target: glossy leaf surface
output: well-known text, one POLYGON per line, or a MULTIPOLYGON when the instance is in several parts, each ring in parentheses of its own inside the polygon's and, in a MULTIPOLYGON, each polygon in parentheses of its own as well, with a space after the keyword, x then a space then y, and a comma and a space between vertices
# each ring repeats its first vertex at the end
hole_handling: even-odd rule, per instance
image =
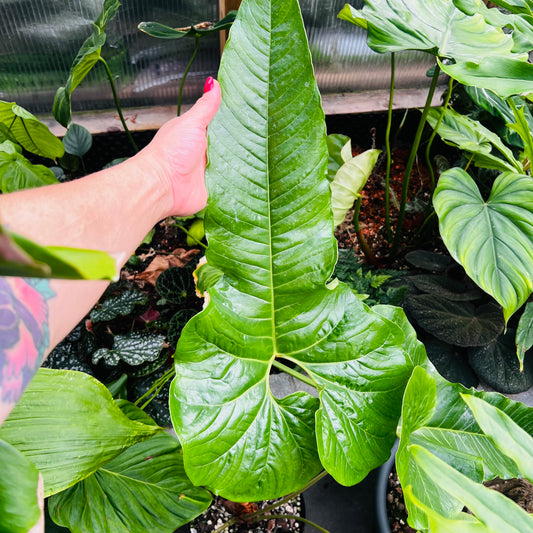
POLYGON ((80 157, 84 156, 90 149, 93 141, 90 132, 84 127, 77 124, 71 124, 63 140, 66 152, 80 157))
POLYGON ((533 289, 533 182, 530 177, 508 172, 501 174, 495 181, 489 198, 485 202, 473 180, 463 169, 455 168, 442 173, 434 197, 434 205, 439 219, 440 233, 451 255, 462 264, 469 276, 484 290, 490 294, 503 306, 505 321, 526 301, 533 289))
POLYGON ((148 440, 134 445, 100 468, 93 474, 74 486, 52 497, 49 501, 49 514, 57 524, 69 528, 72 533, 144 533, 151 530, 160 533, 171 533, 203 512, 211 502, 211 496, 205 489, 194 487, 185 474, 181 450, 176 439, 166 434, 160 434, 148 440))
POLYGON ((368 28, 368 45, 377 52, 381 53, 405 50, 422 50, 442 57, 466 61, 478 61, 484 57, 497 55, 512 57, 513 41, 510 35, 506 35, 498 28, 486 23, 482 16, 478 14, 470 16, 455 7, 451 0, 367 0, 362 10, 358 10, 347 4, 339 14, 339 17, 360 26, 368 28))
POLYGON ((124 449, 159 432, 160 428, 135 422, 127 418, 116 405, 107 388, 95 379, 83 373, 41 368, 33 379, 20 400, 0 429, 0 437, 12 445, 25 455, 43 475, 45 496, 64 490, 89 475, 117 455, 124 449))
POLYGON ((386 459, 393 443, 401 393, 413 366, 409 354, 402 346, 408 335, 388 317, 383 317, 363 306, 344 284, 327 287, 336 259, 330 189, 326 175, 327 153, 324 117, 311 64, 307 40, 296 0, 245 0, 233 25, 219 74, 223 98, 221 108, 209 128, 209 164, 206 176, 209 200, 205 218, 209 264, 224 272, 220 280, 209 289, 210 305, 185 326, 176 351, 176 378, 171 388, 170 406, 173 422, 184 451, 185 468, 192 481, 236 501, 250 501, 281 496, 301 487, 325 466, 340 483, 353 484, 386 459), (299 364, 319 387, 320 400, 300 391, 282 399, 274 398, 269 387, 270 367, 280 357, 299 364))
POLYGON ((533 303, 526 303, 526 306, 524 312, 520 318, 516 334, 517 355, 520 363, 521 371, 523 368, 525 352, 533 346, 533 303))
POLYGON ((90 318, 93 323, 112 320, 120 316, 126 316, 133 312, 136 306, 144 306, 148 300, 147 294, 139 290, 127 290, 116 296, 105 299, 99 307, 92 310, 90 314, 90 318))
MULTIPOLYGON (((501 140, 497 135, 477 121, 460 114, 451 109, 447 109, 439 126, 437 132, 446 143, 473 154, 475 165, 484 168, 491 168, 503 171, 522 172, 522 166, 515 158, 512 152, 501 140), (492 153, 494 147, 506 159, 503 159, 492 153)), ((429 111, 427 119, 431 127, 435 128, 440 117, 441 109, 434 108, 429 111)))
POLYGON ((98 349, 92 356, 92 360, 93 364, 97 364, 102 358, 107 365, 114 366, 118 365, 121 360, 132 366, 137 366, 146 362, 152 362, 158 359, 160 353, 163 348, 165 337, 162 335, 139 331, 134 331, 121 335, 115 335, 113 342, 113 346, 111 349, 105 348, 98 349))
POLYGON ((38 471, 24 455, 7 442, 0 440, 0 463, 2 471, 0 478, 0 531, 12 533, 27 533, 31 527, 35 525, 40 515, 40 511, 37 498, 38 471))
POLYGON ((13 138, 27 150, 40 156, 52 159, 56 159, 62 156, 64 152, 63 144, 50 132, 49 128, 28 111, 13 102, 8 102, 0 101, 0 123, 4 124, 8 129, 10 137, 13 138))
POLYGON ((491 90, 502 98, 507 98, 516 95, 533 93, 533 64, 518 60, 504 57, 490 57, 475 61, 461 61, 454 64, 445 64, 439 61, 439 65, 444 72, 462 84, 491 90))

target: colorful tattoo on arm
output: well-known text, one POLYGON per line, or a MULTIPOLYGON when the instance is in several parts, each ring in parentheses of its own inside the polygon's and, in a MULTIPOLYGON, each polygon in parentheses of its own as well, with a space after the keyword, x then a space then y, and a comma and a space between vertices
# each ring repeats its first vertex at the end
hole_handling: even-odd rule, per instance
POLYGON ((31 379, 38 369, 42 362, 49 343, 49 329, 48 300, 54 296, 47 280, 13 278, 0 278, 0 403, 13 404, 17 402, 31 379))

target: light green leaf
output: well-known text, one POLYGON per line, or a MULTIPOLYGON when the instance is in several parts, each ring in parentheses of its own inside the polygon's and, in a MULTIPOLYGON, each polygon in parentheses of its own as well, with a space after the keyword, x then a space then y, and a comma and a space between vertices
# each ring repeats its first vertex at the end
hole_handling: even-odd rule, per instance
POLYGON ((492 533, 529 533, 533 532, 533 517, 511 500, 499 493, 474 482, 454 469, 422 447, 412 444, 410 451, 414 459, 420 467, 436 483, 444 490, 458 499, 473 512, 476 516, 488 529, 492 533))
POLYGON ((93 141, 92 136, 86 128, 77 124, 70 124, 67 132, 63 140, 64 147, 67 153, 81 157, 85 155, 90 150, 93 141))
POLYGON ((512 13, 533 14, 533 2, 530 0, 496 0, 491 3, 506 9, 512 13))
POLYGON ((17 276, 24 275, 35 277, 74 279, 96 279, 115 280, 116 274, 115 260, 105 252, 89 250, 50 246, 43 247, 34 242, 16 234, 8 232, 0 227, 0 259, 0 270, 3 275, 17 276))
POLYGON ((35 525, 40 515, 40 511, 37 498, 38 471, 25 456, 10 444, 0 439, 0 461, 2 472, 0 479, 0 531, 12 533, 27 533, 31 527, 35 525))
POLYGON ((526 304, 525 310, 520 318, 516 334, 516 340, 517 354, 520 364, 520 370, 523 372, 525 352, 533 346, 533 303, 530 302, 526 304))
MULTIPOLYGON (((446 143, 473 154, 475 164, 482 168, 491 168, 504 171, 522 172, 522 164, 516 160, 512 152, 501 140, 497 135, 477 121, 462 115, 453 110, 448 108, 438 128, 437 132, 446 143), (505 157, 505 160, 492 154, 493 146, 505 157)), ((441 112, 441 108, 434 108, 429 111, 427 119, 432 128, 436 128, 441 112)))
POLYGON ((339 168, 347 161, 352 158, 351 145, 351 140, 348 136, 340 134, 332 134, 327 136, 328 160, 328 178, 330 182, 332 182, 339 168))
POLYGON ((104 464, 118 455, 122 450, 159 432, 161 429, 129 420, 116 405, 107 388, 97 380, 81 372, 40 368, 20 400, 0 429, 0 438, 11 444, 26 456, 43 475, 45 497, 67 488, 88 476, 104 464))
POLYGON ((444 72, 464 85, 469 85, 491 90, 504 99, 516 95, 533 93, 533 64, 518 60, 505 57, 495 57, 466 61, 461 61, 454 64, 444 64, 439 59, 439 65, 444 72))
POLYGON ((464 400, 472 411, 478 423, 486 435, 492 438, 502 453, 513 459, 520 469, 521 476, 526 478, 533 483, 533 438, 517 424, 507 415, 502 411, 479 398, 467 395, 462 395, 464 400))
POLYGON ((24 156, 16 152, 10 153, 3 151, 0 154, 0 190, 4 193, 13 192, 19 190, 40 187, 45 185, 56 184, 58 181, 53 172, 48 168, 42 165, 34 165, 27 160, 24 156))
POLYGON ((352 207, 355 200, 360 194, 368 179, 375 165, 381 151, 376 149, 370 149, 350 159, 341 166, 331 184, 332 198, 332 205, 334 217, 334 225, 337 226, 343 221, 347 213, 352 207))
POLYGON ((176 351, 176 377, 171 387, 170 407, 173 423, 183 448, 185 467, 193 483, 207 486, 211 491, 237 501, 251 501, 280 496, 300 488, 322 469, 321 461, 338 481, 353 485, 390 455, 402 392, 412 369, 401 328, 367 308, 341 282, 331 289, 326 285, 335 267, 337 245, 333 233, 330 186, 326 176, 327 154, 325 122, 297 0, 244 0, 224 51, 219 75, 223 104, 208 129, 208 167, 205 175, 210 200, 205 217, 209 264, 224 272, 219 281, 209 288, 209 307, 191 319, 183 331, 176 351), (279 358, 292 361, 308 373, 307 381, 318 385, 320 400, 300 391, 280 400, 272 395, 269 385, 270 368, 279 358))
POLYGON ((191 37, 198 38, 215 32, 229 29, 234 21, 238 11, 231 11, 222 19, 215 23, 205 22, 184 28, 172 28, 156 22, 141 22, 138 26, 139 30, 153 37, 164 39, 179 39, 185 37, 191 37))
POLYGON ((114 18, 121 4, 118 0, 105 0, 103 6, 102 11, 94 22, 95 25, 99 27, 101 31, 104 31, 107 24, 110 20, 114 18))
POLYGON ((27 150, 40 156, 49 158, 54 160, 62 156, 64 152, 64 147, 60 140, 53 135, 46 125, 41 122, 33 115, 23 108, 12 102, 8 102, 0 101, 0 122, 9 128, 9 132, 14 138, 20 144, 27 150))
POLYGON ((203 512, 212 501, 208 490, 193 486, 185 474, 181 450, 177 441, 168 434, 160 434, 146 441, 134 445, 100 468, 93 474, 74 486, 52 497, 49 501, 50 516, 59 525, 69 528, 72 533, 143 533, 150 531, 161 533, 171 533, 203 512))
POLYGON ((338 16, 362 27, 368 26, 368 46, 378 53, 395 52, 405 50, 417 50, 429 52, 443 58, 450 58, 459 61, 473 60, 478 61, 482 58, 499 56, 520 58, 525 61, 527 54, 518 55, 512 53, 514 43, 511 36, 506 34, 500 29, 486 23, 481 14, 468 15, 457 8, 451 0, 404 0, 400 2, 393 0, 367 0, 362 10, 357 10, 348 5, 338 16))
POLYGON ((441 236, 452 256, 463 265, 468 275, 484 290, 494 297, 503 308, 505 321, 527 300, 533 289, 533 182, 530 177, 508 172, 501 174, 494 183, 489 199, 484 201, 473 179, 463 169, 455 168, 442 173, 434 197, 434 204, 439 220, 441 236))

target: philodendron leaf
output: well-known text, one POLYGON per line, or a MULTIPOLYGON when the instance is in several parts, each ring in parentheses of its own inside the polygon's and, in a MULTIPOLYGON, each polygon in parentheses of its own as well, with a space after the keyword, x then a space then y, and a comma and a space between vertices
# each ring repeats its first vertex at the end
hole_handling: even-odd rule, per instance
POLYGON ((37 498, 38 471, 24 455, 10 444, 0 439, 0 461, 2 472, 0 479, 0 531, 15 533, 27 533, 36 523, 40 515, 40 511, 37 498))
POLYGON ((396 460, 397 471, 403 487, 412 486, 411 495, 406 493, 406 502, 409 512, 409 522, 412 527, 423 529, 428 528, 428 516, 420 502, 439 514, 452 519, 464 506, 456 495, 443 493, 438 481, 431 478, 414 460, 411 451, 411 444, 422 446, 476 483, 496 477, 507 478, 519 477, 520 473, 516 463, 498 448, 490 437, 483 433, 465 402, 464 396, 481 398, 503 412, 528 435, 533 431, 532 409, 498 394, 468 390, 457 384, 449 383, 435 373, 428 374, 421 369, 416 369, 405 392, 402 409, 402 420, 400 445, 396 460))
POLYGON ((490 533, 533 533, 533 517, 510 499, 499 493, 474 482, 451 467, 447 463, 436 457, 424 448, 416 445, 411 445, 410 451, 419 467, 437 484, 445 491, 461 501, 487 528, 490 533))
POLYGON ((24 156, 16 152, 12 153, 0 152, 0 189, 3 193, 7 193, 19 190, 32 188, 59 183, 53 172, 48 168, 42 165, 34 165, 27 160, 24 156))
POLYGON ((90 150, 93 141, 92 136, 86 128, 77 124, 70 124, 67 132, 63 140, 64 147, 67 153, 81 157, 85 155, 90 150))
POLYGON ((438 60, 441 69, 451 77, 463 84, 491 90, 502 98, 506 98, 516 95, 533 93, 533 64, 519 60, 506 57, 488 57, 482 59, 478 58, 471 61, 460 61, 454 64, 446 64, 438 60))
MULTIPOLYGON (((522 172, 522 165, 514 156, 512 152, 501 140, 498 136, 485 127, 479 122, 462 115, 449 108, 445 111, 442 121, 436 131, 446 143, 473 154, 475 164, 482 168, 491 168, 503 171, 522 172), (493 147, 497 149, 505 159, 492 154, 493 147)), ((442 110, 434 108, 429 111, 427 119, 432 128, 436 127, 442 110)))
POLYGON ((339 14, 339 18, 347 20, 368 30, 368 46, 378 53, 393 52, 404 50, 420 50, 451 59, 477 61, 488 56, 520 57, 526 61, 527 56, 511 53, 514 44, 511 36, 506 34, 500 29, 486 23, 481 15, 477 14, 470 16, 459 10, 451 0, 404 0, 400 2, 393 0, 367 0, 362 10, 358 10, 347 4, 339 14))
POLYGON ((153 37, 164 39, 179 39, 185 37, 189 37, 198 38, 212 33, 229 29, 234 21, 238 11, 230 11, 225 17, 216 23, 210 22, 204 22, 187 27, 181 28, 172 28, 156 22, 142 22, 138 25, 138 29, 153 37))
POLYGON ((182 454, 178 441, 167 434, 159 434, 148 440, 134 445, 76 485, 52 497, 48 503, 50 516, 59 525, 69 528, 72 533, 143 533, 150 531, 161 533, 171 533, 203 512, 211 502, 211 495, 207 490, 193 486, 184 471, 182 454))
POLYGON ((503 308, 505 321, 527 300, 533 289, 533 180, 528 176, 505 172, 495 180, 490 196, 487 201, 483 199, 473 179, 463 169, 453 168, 443 173, 440 178, 433 199, 435 209, 439 219, 440 233, 450 253, 464 268, 473 281, 497 300, 503 308))
POLYGON ((40 156, 55 160, 64 154, 64 147, 60 140, 53 135, 47 126, 26 110, 13 102, 8 102, 0 101, 0 122, 8 127, 10 137, 15 139, 19 143, 27 150, 40 156))
POLYGON ((173 423, 183 448, 185 467, 192 481, 236 501, 252 501, 284 495, 305 485, 324 466, 343 484, 354 484, 389 456, 399 413, 399 400, 413 365, 407 347, 413 340, 395 322, 363 306, 343 283, 326 287, 334 268, 337 248, 333 232, 330 187, 326 176, 327 156, 325 123, 297 0, 244 0, 224 51, 219 76, 223 96, 221 108, 209 127, 209 163, 206 180, 210 200, 205 217, 209 264, 224 272, 219 281, 209 288, 210 304, 184 327, 176 352, 176 377, 171 387, 170 406, 173 423), (319 389, 320 400, 300 391, 280 400, 272 395, 269 385, 270 367, 281 357, 301 366, 319 389))
POLYGON ((519 321, 516 333, 516 340, 517 354, 520 365, 520 370, 523 371, 525 352, 529 350, 533 345, 533 303, 526 303, 525 309, 519 321))
POLYGON ((502 411, 479 398, 465 394, 463 398, 473 413, 475 418, 485 434, 492 438, 502 453, 513 459, 520 469, 521 475, 533 483, 533 437, 526 432, 507 415, 502 411))
POLYGON ((381 151, 376 149, 371 149, 351 158, 339 168, 334 179, 331 183, 332 199, 332 206, 335 226, 339 225, 344 219, 347 212, 351 209, 356 198, 360 196, 361 191, 365 185, 375 165, 381 151))
POLYGON ((67 488, 88 476, 129 446, 146 439, 161 431, 158 427, 150 426, 129 420, 116 405, 107 388, 97 380, 83 373, 70 371, 41 368, 33 379, 20 400, 0 429, 0 438, 11 444, 26 456, 43 475, 45 497, 67 488))
POLYGON ((348 136, 340 134, 332 134, 327 136, 328 160, 328 178, 330 182, 334 179, 337 172, 342 165, 350 159, 352 159, 351 140, 348 136))

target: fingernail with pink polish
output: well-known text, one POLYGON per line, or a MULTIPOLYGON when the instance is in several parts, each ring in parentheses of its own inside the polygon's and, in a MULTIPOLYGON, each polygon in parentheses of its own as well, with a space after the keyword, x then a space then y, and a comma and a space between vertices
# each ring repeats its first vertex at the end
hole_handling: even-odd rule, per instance
POLYGON ((214 78, 210 76, 210 77, 207 78, 204 87, 204 93, 206 93, 212 90, 214 86, 214 78))

